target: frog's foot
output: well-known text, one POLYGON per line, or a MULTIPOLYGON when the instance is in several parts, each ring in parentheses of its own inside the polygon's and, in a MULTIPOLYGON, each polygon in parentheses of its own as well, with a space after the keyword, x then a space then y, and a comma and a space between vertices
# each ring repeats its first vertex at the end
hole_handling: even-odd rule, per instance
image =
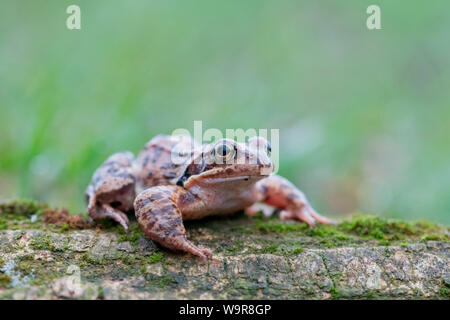
POLYGON ((305 222, 313 228, 317 222, 324 224, 334 224, 335 221, 324 217, 319 214, 313 209, 309 206, 305 206, 304 208, 298 209, 284 210, 280 211, 279 216, 281 220, 291 219, 300 221, 305 222))
POLYGON ((88 213, 91 218, 95 220, 106 218, 112 219, 120 224, 124 228, 125 232, 129 233, 129 221, 127 215, 118 209, 114 208, 107 204, 98 204, 88 208, 88 213))
POLYGON ((209 248, 203 247, 198 247, 193 244, 188 240, 186 238, 184 239, 180 239, 180 245, 176 250, 184 251, 189 252, 200 257, 202 260, 206 261, 213 256, 212 252, 209 248))
POLYGON ((178 186, 156 186, 142 191, 136 198, 134 203, 136 218, 141 228, 148 237, 157 242, 163 246, 172 250, 189 252, 199 257, 205 261, 212 257, 212 253, 210 249, 199 247, 193 244, 187 239, 182 216, 179 204, 182 205, 183 201, 179 201, 180 197, 189 192, 178 186))

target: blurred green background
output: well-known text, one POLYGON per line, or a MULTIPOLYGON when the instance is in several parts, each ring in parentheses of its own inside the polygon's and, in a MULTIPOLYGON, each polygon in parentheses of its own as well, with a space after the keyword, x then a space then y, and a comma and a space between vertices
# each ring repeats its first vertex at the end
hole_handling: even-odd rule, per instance
POLYGON ((290 179, 304 191, 318 211, 333 217, 357 211, 407 219, 425 218, 446 224, 450 224, 450 4, 448 0, 420 1, 344 1, 150 1, 88 0, 84 1, 4 0, 0 6, 0 199, 24 197, 40 200, 78 212, 85 210, 83 192, 94 170, 112 153, 123 150, 138 152, 151 137, 159 133, 169 133, 178 128, 193 130, 193 120, 203 120, 203 128, 280 128, 280 173, 290 179), (366 7, 375 3, 381 6, 382 30, 369 31, 366 27, 366 7), (81 6, 81 30, 68 30, 66 9, 71 3, 81 6))

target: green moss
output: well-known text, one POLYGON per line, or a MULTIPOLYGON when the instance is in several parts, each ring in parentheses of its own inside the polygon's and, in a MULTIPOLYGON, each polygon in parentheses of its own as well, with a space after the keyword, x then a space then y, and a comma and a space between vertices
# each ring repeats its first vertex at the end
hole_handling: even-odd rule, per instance
POLYGON ((315 239, 315 241, 326 247, 331 247, 342 244, 349 243, 352 237, 343 233, 342 231, 338 230, 336 226, 318 225, 314 228, 309 227, 307 224, 296 222, 286 222, 273 219, 256 218, 254 225, 256 229, 264 233, 276 233, 282 235, 290 233, 293 233, 307 237, 311 237, 315 239))
POLYGON ((315 293, 315 291, 309 288, 308 288, 306 289, 305 290, 305 294, 309 296, 316 294, 315 293))
POLYGON ((94 258, 87 253, 84 253, 81 257, 81 261, 86 262, 84 263, 88 264, 105 265, 106 263, 106 262, 103 258, 99 259, 94 258))
POLYGON ((276 233, 281 234, 289 232, 296 232, 301 231, 306 229, 304 224, 290 224, 283 222, 275 221, 271 220, 267 221, 263 221, 258 219, 255 219, 255 227, 259 230, 267 233, 272 232, 276 233))
POLYGON ((98 299, 103 300, 104 298, 104 293, 103 288, 101 285, 98 289, 98 299))
POLYGON ((140 226, 136 223, 130 223, 129 228, 129 233, 126 233, 124 230, 121 226, 116 226, 117 232, 121 235, 118 239, 119 242, 124 242, 128 241, 132 243, 134 243, 141 237, 145 237, 145 235, 140 228, 140 226))
POLYGON ((60 252, 64 251, 65 250, 63 249, 68 247, 68 240, 66 240, 66 242, 62 248, 55 246, 54 241, 49 234, 44 234, 46 235, 40 235, 35 237, 31 239, 30 244, 30 245, 33 249, 42 250, 47 250, 55 252, 60 252))
POLYGON ((51 241, 50 237, 47 235, 45 236, 38 236, 33 238, 30 242, 30 246, 35 249, 40 250, 48 250, 52 251, 55 249, 54 246, 51 241))
POLYGON ((164 257, 162 253, 156 252, 157 253, 153 253, 149 258, 149 263, 152 264, 156 263, 161 262, 163 261, 164 257))
POLYGON ((271 254, 277 253, 278 249, 278 246, 276 244, 272 244, 274 245, 271 245, 264 247, 261 249, 261 253, 266 254, 268 253, 271 254))
POLYGON ((139 235, 132 235, 129 240, 129 241, 133 243, 137 241, 139 239, 139 235))
POLYGON ((0 230, 8 229, 7 228, 7 223, 5 219, 0 218, 0 230))
POLYGON ((291 251, 291 254, 295 255, 296 254, 302 253, 304 250, 303 248, 299 247, 294 249, 291 251))
POLYGON ((336 247, 336 246, 357 244, 369 240, 373 240, 379 245, 387 246, 392 244, 397 241, 404 244, 421 239, 424 241, 432 240, 443 241, 448 241, 448 229, 426 221, 407 222, 391 219, 385 219, 380 217, 367 215, 359 215, 355 216, 351 219, 332 226, 319 224, 314 228, 310 228, 307 224, 303 223, 288 221, 281 221, 276 218, 265 218, 259 214, 254 220, 254 228, 263 233, 275 233, 281 235, 293 234, 312 238, 305 241, 312 245, 315 243, 325 247, 336 247))
POLYGON ((8 288, 10 284, 11 280, 10 276, 6 275, 7 274, 0 273, 0 288, 8 288))
POLYGON ((383 246, 388 246, 392 243, 387 239, 382 239, 378 241, 378 245, 383 246))
POLYGON ((251 234, 254 232, 251 229, 243 226, 232 226, 231 228, 230 226, 230 231, 234 233, 245 234, 251 234))
POLYGON ((233 246, 228 246, 229 244, 227 243, 227 247, 226 245, 225 249, 228 253, 232 254, 243 251, 245 247, 243 241, 241 240, 236 240, 233 242, 233 246))
POLYGON ((247 252, 257 254, 271 254, 289 257, 290 256, 302 253, 304 250, 303 248, 295 244, 289 243, 291 242, 287 242, 285 243, 277 243, 269 245, 263 246, 262 248, 258 249, 257 249, 253 247, 245 247, 247 248, 247 252))
POLYGON ((18 200, 6 203, 0 203, 0 229, 8 229, 12 230, 29 229, 50 230, 58 233, 65 232, 71 229, 80 229, 86 227, 91 227, 87 221, 77 223, 73 227, 69 222, 61 225, 62 221, 54 222, 56 221, 51 222, 47 219, 55 214, 57 217, 60 213, 67 215, 66 209, 58 210, 53 209, 46 204, 33 201, 23 200, 18 200), (31 216, 35 216, 38 218, 31 221, 31 216), (2 222, 6 221, 6 227, 2 222))
POLYGON ((421 238, 422 243, 423 242, 430 241, 439 241, 446 240, 445 237, 434 234, 429 234, 431 235, 426 235, 421 238))
MULTIPOLYGON (((339 228, 347 232, 356 234, 357 236, 367 237, 378 240, 401 240, 407 237, 418 235, 422 232, 423 228, 420 223, 413 223, 389 219, 384 219, 380 217, 368 215, 359 215, 354 217, 349 221, 345 221, 339 224, 339 228)), ((428 228, 432 228, 432 224, 428 224, 428 228)))
POLYGON ((440 291, 440 295, 445 298, 450 299, 450 290, 447 288, 441 288, 440 291))
POLYGON ((130 265, 134 264, 136 259, 135 259, 133 255, 127 254, 126 254, 122 256, 121 261, 126 264, 129 265, 130 265))
POLYGON ((277 252, 273 252, 276 254, 278 254, 289 257, 290 256, 296 255, 301 253, 305 250, 301 247, 297 246, 293 247, 279 247, 277 252))
POLYGON ((330 290, 330 293, 332 297, 332 299, 339 299, 341 297, 341 293, 339 291, 335 286, 332 286, 330 290))
POLYGON ((35 214, 41 214, 44 210, 49 208, 47 204, 38 203, 34 201, 30 200, 18 200, 7 203, 0 204, 0 214, 12 214, 19 215, 27 217, 30 217, 35 214))
POLYGON ((376 294, 374 290, 369 290, 366 294, 366 298, 369 299, 374 299, 376 296, 376 294))
POLYGON ((318 227, 306 229, 304 232, 308 235, 310 236, 324 238, 337 237, 342 240, 347 240, 348 237, 344 234, 336 229, 335 227, 326 225, 319 225, 318 227))
POLYGON ((135 234, 130 235, 128 234, 123 234, 125 235, 121 235, 118 240, 120 242, 124 242, 128 241, 132 243, 136 242, 139 238, 139 235, 135 234))
POLYGON ((17 270, 24 274, 28 274, 33 271, 33 268, 31 263, 24 261, 19 261, 15 267, 17 270))
POLYGON ((162 288, 170 285, 176 283, 175 279, 173 277, 169 276, 165 276, 159 280, 159 286, 162 288))

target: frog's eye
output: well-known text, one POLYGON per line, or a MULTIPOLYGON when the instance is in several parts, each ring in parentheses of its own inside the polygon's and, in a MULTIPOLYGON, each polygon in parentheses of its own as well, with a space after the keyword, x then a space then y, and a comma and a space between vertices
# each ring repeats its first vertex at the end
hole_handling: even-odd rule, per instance
POLYGON ((218 144, 213 150, 213 154, 218 161, 219 163, 223 163, 223 161, 227 161, 235 157, 235 148, 228 144, 224 143, 222 144, 218 144))
POLYGON ((267 153, 270 157, 272 149, 270 143, 268 143, 267 148, 267 153))

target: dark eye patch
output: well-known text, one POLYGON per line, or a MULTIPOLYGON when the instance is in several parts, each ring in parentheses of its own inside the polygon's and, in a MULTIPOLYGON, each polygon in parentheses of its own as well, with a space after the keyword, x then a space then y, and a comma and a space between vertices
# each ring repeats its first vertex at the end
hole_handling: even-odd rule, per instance
POLYGON ((267 148, 267 152, 270 156, 272 149, 270 143, 268 143, 267 148))

